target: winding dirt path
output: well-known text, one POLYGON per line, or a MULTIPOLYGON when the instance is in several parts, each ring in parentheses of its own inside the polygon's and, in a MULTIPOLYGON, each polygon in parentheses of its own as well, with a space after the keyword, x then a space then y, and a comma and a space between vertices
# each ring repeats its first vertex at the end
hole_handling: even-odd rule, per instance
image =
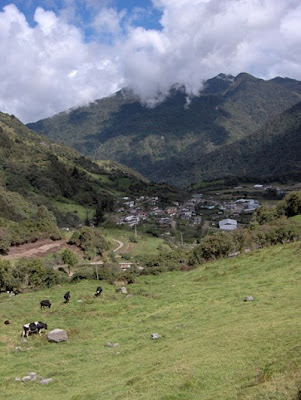
POLYGON ((124 243, 118 240, 114 239, 112 240, 115 241, 117 244, 118 242, 118 247, 113 250, 113 252, 116 252, 121 249, 124 245, 124 243))

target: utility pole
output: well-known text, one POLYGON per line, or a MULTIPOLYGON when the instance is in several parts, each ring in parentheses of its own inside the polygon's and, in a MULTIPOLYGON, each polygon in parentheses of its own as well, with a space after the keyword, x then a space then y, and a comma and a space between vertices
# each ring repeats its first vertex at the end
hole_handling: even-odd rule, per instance
POLYGON ((137 238, 137 224, 134 224, 135 230, 135 238, 137 238))
POLYGON ((183 247, 183 234, 184 233, 180 232, 181 240, 181 244, 183 247))

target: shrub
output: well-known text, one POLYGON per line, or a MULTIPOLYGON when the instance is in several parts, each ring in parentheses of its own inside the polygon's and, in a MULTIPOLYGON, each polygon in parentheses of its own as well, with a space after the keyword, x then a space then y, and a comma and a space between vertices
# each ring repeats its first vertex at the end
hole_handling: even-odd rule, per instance
POLYGON ((102 255, 103 251, 108 249, 107 243, 99 229, 85 226, 78 231, 74 232, 68 243, 70 244, 74 244, 82 249, 85 253, 86 258, 93 259, 97 255, 102 255))
POLYGON ((287 194, 277 207, 278 212, 287 216, 288 217, 290 217, 301 214, 301 191, 296 191, 291 193, 287 194))
POLYGON ((301 238, 301 226, 300 222, 281 217, 268 224, 253 226, 247 229, 242 230, 238 230, 234 232, 224 233, 220 232, 212 236, 208 236, 200 241, 200 244, 191 251, 189 258, 189 265, 195 265, 200 264, 205 261, 227 256, 231 252, 236 251, 240 251, 245 248, 263 247, 297 240, 301 238))

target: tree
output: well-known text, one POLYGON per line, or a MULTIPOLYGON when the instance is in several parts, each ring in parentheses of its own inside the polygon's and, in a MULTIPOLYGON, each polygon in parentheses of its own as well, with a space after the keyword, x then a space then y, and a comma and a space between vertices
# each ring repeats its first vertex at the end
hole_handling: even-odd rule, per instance
POLYGON ((98 204, 96 208, 95 213, 94 222, 96 226, 101 226, 101 225, 105 220, 104 216, 104 212, 101 204, 98 204))
POLYGON ((64 249, 61 255, 62 257, 63 262, 68 265, 68 270, 69 276, 71 273, 71 268, 78 263, 78 257, 72 250, 68 249, 64 249))
POLYGON ((285 198, 280 203, 278 207, 279 212, 283 211, 283 212, 287 217, 291 217, 295 215, 301 214, 301 191, 295 191, 285 196, 285 198))

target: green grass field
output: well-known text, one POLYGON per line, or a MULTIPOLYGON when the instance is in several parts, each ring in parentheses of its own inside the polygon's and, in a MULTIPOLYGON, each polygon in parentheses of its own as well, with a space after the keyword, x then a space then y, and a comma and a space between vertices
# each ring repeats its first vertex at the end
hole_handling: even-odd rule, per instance
POLYGON ((130 230, 125 229, 107 228, 103 229, 104 237, 112 243, 113 243, 113 247, 117 248, 117 244, 112 240, 114 239, 123 242, 124 246, 120 250, 116 252, 116 255, 122 255, 126 254, 130 257, 134 257, 142 255, 145 256, 151 256, 159 254, 160 250, 165 250, 167 251, 171 249, 166 242, 161 238, 154 237, 150 235, 143 233, 139 232, 139 226, 138 229, 138 233, 135 239, 135 234, 134 229, 130 230))
POLYGON ((134 296, 127 298, 116 292, 114 286, 103 283, 103 298, 94 298, 97 282, 86 281, 10 297, 5 293, 0 294, 0 314, 2 319, 0 333, 0 373, 1 387, 0 398, 29 400, 33 398, 47 400, 96 400, 100 399, 121 400, 229 400, 300 399, 301 387, 301 351, 300 242, 261 250, 234 258, 211 263, 189 272, 171 272, 155 276, 140 277, 137 283, 128 286, 129 293, 134 296), (22 324, 37 320, 47 322, 50 330, 57 328, 65 328, 69 336, 68 342, 59 344, 48 343, 46 337, 30 336, 27 343, 21 343, 22 324), (46 378, 53 378, 53 382, 46 386, 33 382, 23 383, 14 381, 17 376, 21 378, 32 371, 46 378), (40 310, 38 301, 49 298, 53 304, 52 309, 40 310), (67 290, 71 291, 70 304, 63 304, 63 295, 67 290), (157 340, 151 340, 151 334, 156 332, 163 336, 157 340), (106 342, 119 343, 119 347, 105 347, 106 342), (254 296, 254 302, 243 302, 245 296, 254 296), (2 324, 5 319, 12 320, 10 325, 2 324), (21 346, 23 351, 15 352, 16 346, 21 346), (78 298, 84 302, 77 303, 78 298))

